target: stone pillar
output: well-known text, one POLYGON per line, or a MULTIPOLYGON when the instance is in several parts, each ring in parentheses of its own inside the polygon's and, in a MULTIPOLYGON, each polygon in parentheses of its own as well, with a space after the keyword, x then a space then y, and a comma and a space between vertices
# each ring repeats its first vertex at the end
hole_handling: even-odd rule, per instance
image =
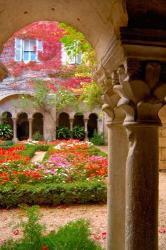
POLYGON ((88 140, 88 118, 84 118, 84 122, 85 130, 85 140, 88 140))
POLYGON ((125 172, 126 168, 125 166, 128 149, 128 144, 127 139, 126 132, 124 128, 121 123, 108 122, 108 127, 108 179, 107 194, 108 204, 107 208, 108 213, 107 236, 107 250, 125 250, 125 172))
POLYGON ((120 95, 120 99, 117 106, 122 108, 125 112, 126 116, 124 122, 124 126, 126 127, 129 143, 129 150, 126 165, 126 199, 125 246, 125 250, 158 250, 158 127, 160 124, 158 113, 164 103, 163 101, 166 94, 166 84, 160 83, 161 67, 159 63, 147 62, 138 62, 135 64, 130 65, 130 60, 129 60, 126 67, 122 65, 118 71, 119 79, 119 83, 114 85, 113 90, 120 95), (139 75, 140 69, 143 73, 139 75))
POLYGON ((73 118, 70 118, 70 130, 74 129, 73 128, 73 118))
POLYGON ((13 122, 13 141, 16 143, 18 141, 17 136, 17 118, 12 118, 13 122))
POLYGON ((108 117, 107 121, 108 131, 108 173, 107 196, 107 212, 108 216, 107 225, 107 250, 125 250, 125 173, 126 161, 128 149, 128 144, 126 132, 124 126, 123 128, 124 113, 121 109, 117 108, 117 104, 119 100, 119 97, 113 93, 112 88, 113 87, 107 79, 105 88, 104 99, 103 111, 107 113, 108 117))
POLYGON ((102 118, 98 117, 97 122, 97 130, 98 134, 104 133, 103 132, 103 125, 102 118))
POLYGON ((158 128, 156 125, 144 124, 128 124, 126 126, 129 142, 129 151, 127 159, 126 170, 126 215, 126 249, 139 250, 154 250, 158 249, 158 128))
POLYGON ((28 140, 31 141, 32 141, 32 128, 33 118, 28 118, 29 122, 29 136, 28 140))

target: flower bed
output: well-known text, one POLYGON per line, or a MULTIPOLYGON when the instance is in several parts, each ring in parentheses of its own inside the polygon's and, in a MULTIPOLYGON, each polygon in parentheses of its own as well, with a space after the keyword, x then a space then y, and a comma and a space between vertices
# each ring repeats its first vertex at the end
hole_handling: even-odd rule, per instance
POLYGON ((106 200, 106 190, 104 180, 107 174, 107 160, 105 156, 100 155, 100 151, 96 149, 87 142, 82 142, 75 140, 71 140, 67 141, 57 141, 48 145, 41 144, 35 145, 20 145, 14 146, 8 149, 0 149, 0 181, 1 185, 0 192, 0 205, 4 207, 7 206, 15 206, 20 203, 37 204, 49 204, 47 205, 66 203, 80 203, 97 202, 102 202, 106 200), (43 162, 31 163, 29 156, 33 155, 26 152, 34 152, 34 146, 36 151, 38 149, 48 150, 43 162), (98 187, 102 190, 101 194, 99 195, 98 187), (92 191, 90 196, 88 189, 92 191), (97 194, 100 196, 98 200, 97 194))

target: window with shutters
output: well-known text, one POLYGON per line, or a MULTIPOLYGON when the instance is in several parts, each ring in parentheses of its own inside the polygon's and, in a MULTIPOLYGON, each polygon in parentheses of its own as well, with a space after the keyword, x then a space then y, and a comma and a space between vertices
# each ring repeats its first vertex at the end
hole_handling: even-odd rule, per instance
POLYGON ((40 62, 38 55, 40 51, 43 51, 42 41, 37 40, 33 39, 27 39, 23 40, 23 39, 16 38, 15 41, 15 61, 21 62, 22 60, 25 63, 36 61, 36 62, 40 62))

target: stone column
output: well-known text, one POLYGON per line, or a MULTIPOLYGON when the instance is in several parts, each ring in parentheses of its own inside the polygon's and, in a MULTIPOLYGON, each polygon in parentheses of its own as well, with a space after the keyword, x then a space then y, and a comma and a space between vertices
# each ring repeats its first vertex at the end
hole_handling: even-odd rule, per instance
POLYGON ((107 194, 108 204, 107 208, 108 213, 107 236, 107 250, 125 250, 125 174, 126 168, 125 166, 128 149, 128 144, 127 139, 126 132, 124 128, 120 122, 118 123, 111 121, 107 123, 108 127, 108 184, 107 189, 108 187, 107 194))
POLYGON ((144 123, 140 124, 127 124, 126 126, 129 142, 129 151, 127 159, 126 170, 126 215, 126 249, 139 250, 154 250, 158 249, 158 126, 144 123))
POLYGON ((29 136, 28 140, 31 141, 32 141, 32 128, 33 118, 28 118, 29 122, 29 136))
POLYGON ((70 130, 74 129, 73 128, 73 118, 70 118, 70 130))
POLYGON ((84 122, 85 130, 85 140, 88 140, 88 118, 84 118, 84 122))
POLYGON ((126 117, 124 121, 124 126, 126 127, 129 143, 129 150, 126 165, 126 207, 125 250, 158 250, 158 126, 160 125, 160 121, 158 117, 158 113, 162 106, 166 93, 166 84, 160 84, 160 75, 161 67, 159 63, 139 62, 137 61, 133 69, 133 61, 130 69, 130 63, 126 62, 128 67, 121 66, 118 71, 119 77, 119 84, 115 84, 113 88, 115 92, 119 94, 120 98, 117 106, 122 107, 126 114, 126 117), (145 73, 140 74, 140 69, 145 73), (138 79, 135 79, 137 75, 138 79))
MULTIPOLYGON (((109 80, 106 80, 105 83, 104 101, 103 110, 107 113, 108 139, 108 172, 107 195, 107 211, 108 215, 107 226, 107 250, 125 250, 125 172, 126 160, 128 149, 128 144, 126 132, 124 126, 123 128, 124 113, 121 109, 117 108, 117 104, 119 100, 118 95, 114 94, 112 89, 112 85, 109 80)), ((116 79, 114 74, 111 82, 116 79)))
POLYGON ((13 122, 13 141, 16 143, 18 141, 17 136, 17 118, 12 118, 13 122))

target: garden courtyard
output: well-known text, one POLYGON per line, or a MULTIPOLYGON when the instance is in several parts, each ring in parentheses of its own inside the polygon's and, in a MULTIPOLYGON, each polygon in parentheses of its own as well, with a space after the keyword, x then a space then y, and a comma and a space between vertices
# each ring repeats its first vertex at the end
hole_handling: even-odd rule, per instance
POLYGON ((0 146, 0 250, 159 250, 166 250, 166 55, 166 1, 162 0, 153 1, 105 0, 82 1, 66 0, 57 1, 53 0, 0 0, 0 146))
MULTIPOLYGON (((48 144, 44 143, 21 143, 13 145, 2 143, 1 154, 0 158, 1 164, 0 176, 1 182, 1 189, 0 204, 2 208, 0 211, 0 245, 3 245, 8 239, 18 240, 22 237, 23 233, 20 225, 20 221, 27 221, 26 216, 22 208, 16 207, 24 204, 31 205, 40 204, 39 212, 41 213, 40 223, 46 226, 45 234, 56 231, 61 227, 68 223, 82 219, 88 220, 90 232, 89 237, 106 249, 107 227, 106 187, 107 177, 107 146, 103 146, 97 147, 88 141, 83 142, 76 140, 57 140, 48 144)), ((159 177, 159 226, 158 230, 159 234, 159 249, 164 250, 166 245, 166 172, 160 172, 159 177)), ((13 248, 4 248, 8 250, 13 248)), ((40 248, 43 249, 51 249, 49 248, 40 248)))

